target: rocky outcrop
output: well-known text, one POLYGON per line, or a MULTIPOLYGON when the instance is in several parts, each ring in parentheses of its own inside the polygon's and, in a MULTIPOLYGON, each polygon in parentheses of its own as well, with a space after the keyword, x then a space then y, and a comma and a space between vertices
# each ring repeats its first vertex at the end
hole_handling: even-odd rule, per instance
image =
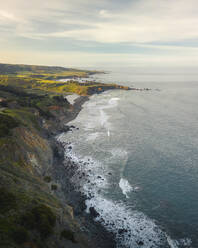
POLYGON ((107 90, 119 89, 126 90, 130 90, 131 88, 126 86, 116 85, 117 84, 110 85, 112 84, 106 85, 104 84, 103 86, 102 84, 98 86, 90 86, 87 91, 87 94, 90 95, 95 94, 99 94, 107 90))

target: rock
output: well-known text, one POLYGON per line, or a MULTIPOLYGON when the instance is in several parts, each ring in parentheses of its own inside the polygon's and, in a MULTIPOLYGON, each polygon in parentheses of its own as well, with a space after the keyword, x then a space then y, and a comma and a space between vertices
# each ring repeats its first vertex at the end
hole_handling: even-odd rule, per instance
POLYGON ((95 218, 101 215, 96 211, 94 207, 90 207, 89 209, 90 213, 91 216, 95 218))
POLYGON ((66 132, 70 131, 70 127, 66 125, 66 126, 63 127, 61 131, 62 132, 66 132))
POLYGON ((72 146, 68 146, 68 149, 71 150, 72 148, 72 146))
POLYGON ((143 246, 144 244, 144 242, 142 241, 138 241, 136 242, 139 246, 143 246))
POLYGON ((125 230, 123 227, 123 229, 119 229, 118 232, 120 235, 126 232, 128 232, 126 228, 125 230))

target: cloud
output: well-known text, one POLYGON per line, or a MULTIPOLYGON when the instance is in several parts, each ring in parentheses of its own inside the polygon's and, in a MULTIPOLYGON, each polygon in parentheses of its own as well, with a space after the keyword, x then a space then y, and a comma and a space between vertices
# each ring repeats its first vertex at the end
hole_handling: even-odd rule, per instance
MULTIPOLYGON (((196 48, 184 48, 194 41, 194 46, 197 46, 198 32, 198 17, 196 12, 198 5, 197 0, 137 0, 91 0, 52 0, 44 1, 36 0, 32 1, 20 0, 0 0, 1 4, 0 17, 0 46, 6 51, 12 50, 13 52, 17 50, 25 53, 29 48, 29 54, 33 54, 33 50, 39 50, 39 53, 44 53, 42 50, 45 45, 51 54, 52 50, 57 50, 57 59, 58 53, 62 48, 62 53, 66 55, 66 51, 76 49, 76 52, 83 58, 92 58, 96 60, 105 59, 111 61, 110 54, 112 54, 112 64, 115 59, 116 54, 124 53, 123 58, 130 63, 132 54, 137 62, 143 59, 147 60, 147 54, 156 62, 158 57, 165 62, 177 60, 176 56, 186 58, 186 64, 196 60, 197 52, 196 48), (86 46, 86 57, 84 51, 86 46), (176 47, 172 45, 178 43, 176 47), (119 53, 115 52, 117 48, 119 53), (101 56, 98 55, 100 50, 101 56), (126 54, 128 50, 129 55, 126 54)), ((76 57, 70 54, 68 54, 72 58, 76 57)))
POLYGON ((147 1, 143 0, 136 4, 131 6, 120 13, 119 10, 112 12, 103 9, 99 11, 99 15, 101 18, 96 19, 93 25, 86 29, 71 30, 69 31, 65 30, 61 32, 56 32, 49 34, 49 36, 58 37, 68 37, 80 40, 86 40, 107 43, 136 42, 141 43, 159 41, 176 41, 187 39, 198 38, 198 30, 194 28, 198 25, 198 17, 194 10, 196 5, 198 8, 198 3, 193 0, 185 1, 180 0, 178 1, 171 1, 155 0, 147 1))
POLYGON ((198 17, 195 10, 198 5, 197 1, 193 0, 180 0, 176 1, 168 0, 152 0, 128 1, 128 5, 122 4, 122 12, 120 8, 119 0, 115 5, 112 1, 91 1, 83 0, 65 1, 61 0, 57 1, 52 0, 41 2, 37 0, 29 2, 22 0, 9 0, 1 5, 0 19, 4 18, 4 23, 11 21, 15 27, 15 35, 24 36, 31 38, 55 37, 72 38, 78 40, 86 40, 106 43, 137 42, 141 43, 157 41, 175 41, 183 39, 192 39, 198 37, 198 32, 195 28, 198 24, 198 17), (39 30, 35 23, 36 21, 48 23, 49 27, 52 23, 56 23, 56 29, 52 30, 46 34, 44 30, 39 30), (63 26, 68 22, 76 26, 74 30, 69 30, 63 26), (82 23, 88 28, 82 28, 82 23), (106 6, 106 9, 101 7, 106 6))

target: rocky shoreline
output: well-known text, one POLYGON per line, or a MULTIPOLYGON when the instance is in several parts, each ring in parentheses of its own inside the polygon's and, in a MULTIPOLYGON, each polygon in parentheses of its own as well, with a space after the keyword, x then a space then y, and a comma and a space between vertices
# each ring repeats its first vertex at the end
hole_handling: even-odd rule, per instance
POLYGON ((65 155, 65 151, 66 147, 71 149, 70 144, 65 144, 58 142, 56 138, 58 134, 69 131, 77 127, 66 125, 66 124, 75 119, 81 110, 84 103, 90 99, 86 96, 79 96, 74 102, 72 111, 69 116, 68 116, 62 120, 65 126, 57 126, 56 132, 53 132, 53 136, 49 138, 53 148, 54 154, 54 161, 51 173, 50 173, 53 180, 59 185, 59 189, 55 193, 58 198, 64 203, 65 202, 73 208, 73 212, 75 217, 80 224, 80 228, 82 232, 89 237, 88 239, 91 245, 92 246, 98 248, 112 248, 116 247, 115 237, 113 233, 108 232, 102 225, 94 220, 98 214, 93 207, 92 209, 91 207, 89 215, 85 210, 86 208, 85 202, 88 197, 76 190, 70 179, 75 173, 79 165, 70 158, 69 156, 65 155))

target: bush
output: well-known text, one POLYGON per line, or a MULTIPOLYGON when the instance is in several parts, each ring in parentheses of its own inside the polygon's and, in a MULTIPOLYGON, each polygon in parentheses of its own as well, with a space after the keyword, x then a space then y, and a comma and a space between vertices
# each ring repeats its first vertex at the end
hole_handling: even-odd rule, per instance
POLYGON ((12 233, 12 237, 14 241, 18 244, 22 244, 28 241, 29 239, 29 234, 27 230, 23 227, 19 227, 15 229, 12 233))
POLYGON ((51 181, 51 177, 49 176, 45 176, 44 179, 45 182, 50 183, 51 181))
MULTIPOLYGON (((23 227, 18 225, 17 226, 14 220, 4 216, 5 217, 0 217, 0 241, 3 240, 13 242, 13 241, 18 244, 22 244, 29 240, 29 234, 27 230, 23 227)), ((1 248, 1 243, 0 246, 1 248)))
POLYGON ((0 216, 0 240, 4 238, 9 236, 10 235, 10 231, 12 228, 12 224, 7 220, 8 219, 2 216, 0 216))
POLYGON ((72 241, 74 243, 76 243, 75 236, 74 238, 74 233, 70 230, 64 229, 61 233, 60 237, 61 239, 64 238, 64 239, 72 241))
POLYGON ((50 208, 42 204, 40 205, 35 207, 29 212, 24 215, 22 219, 22 224, 29 229, 33 229, 37 230, 40 234, 41 238, 44 239, 53 234, 53 229, 55 225, 56 221, 56 217, 55 215, 50 208))
POLYGON ((17 127, 18 126, 18 122, 13 118, 12 117, 5 114, 0 114, 0 137, 4 137, 10 134, 10 130, 13 128, 17 127))
POLYGON ((57 190, 57 185, 52 184, 51 186, 51 190, 55 190, 53 191, 57 190))
POLYGON ((0 189, 0 213, 2 214, 16 207, 16 198, 14 194, 10 192, 6 189, 2 187, 0 189))

